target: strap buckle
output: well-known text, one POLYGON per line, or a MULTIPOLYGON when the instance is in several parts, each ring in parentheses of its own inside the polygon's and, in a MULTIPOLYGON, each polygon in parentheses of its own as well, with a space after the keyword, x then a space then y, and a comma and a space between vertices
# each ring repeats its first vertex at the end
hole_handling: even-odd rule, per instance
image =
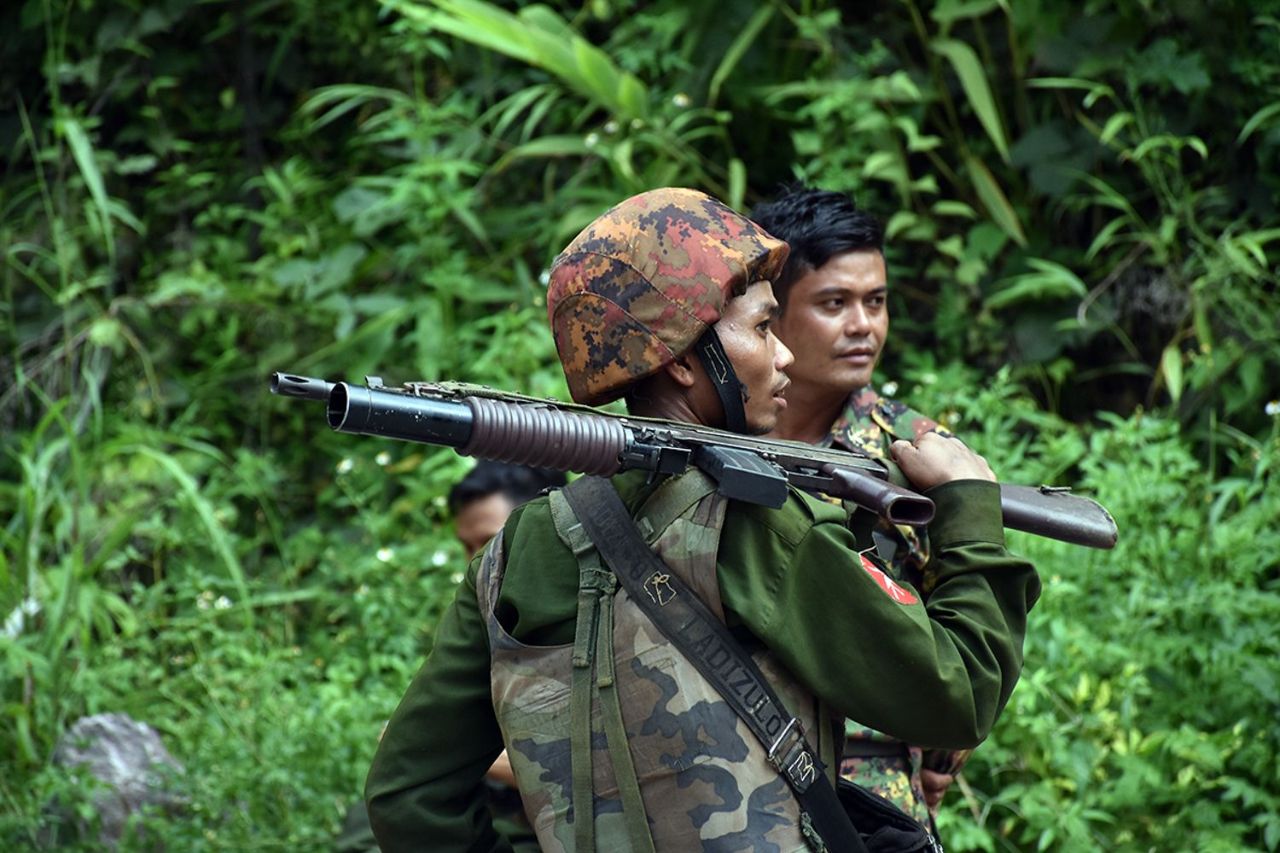
POLYGON ((768 749, 767 759, 778 772, 786 776, 793 787, 798 793, 803 793, 818 777, 818 765, 807 744, 803 725, 797 717, 792 717, 787 723, 768 749))

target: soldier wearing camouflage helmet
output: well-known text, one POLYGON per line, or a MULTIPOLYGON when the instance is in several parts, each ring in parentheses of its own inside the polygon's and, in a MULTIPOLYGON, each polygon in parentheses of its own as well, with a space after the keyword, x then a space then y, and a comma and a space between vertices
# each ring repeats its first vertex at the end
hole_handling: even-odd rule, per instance
MULTIPOLYGON (((858 451, 879 458, 888 458, 893 441, 914 440, 930 431, 949 436, 934 420, 883 394, 870 383, 890 329, 883 229, 878 220, 843 193, 798 187, 754 208, 752 221, 788 242, 792 252, 775 281, 775 293, 783 308, 776 332, 795 352, 789 405, 773 434, 778 437, 858 451)), ((885 797, 918 820, 929 824, 950 782, 968 757, 968 752, 925 751, 851 722, 841 775, 885 797)), ((917 579, 929 556, 927 536, 909 527, 896 528, 881 521, 875 532, 863 531, 862 541, 874 538, 897 578, 917 579)))
MULTIPOLYGON (((544 851, 807 850, 817 842, 788 785, 727 703, 616 584, 563 496, 557 491, 519 508, 471 566, 438 631, 435 647, 396 711, 370 771, 365 795, 382 850, 500 850, 482 807, 478 780, 505 745, 530 818, 544 851)), ((874 561, 860 557, 844 510, 793 490, 781 510, 727 501, 698 470, 665 479, 631 471, 611 481, 650 546, 739 638, 807 733, 829 776, 833 774, 844 715, 918 743, 967 748, 986 736, 1017 680, 1026 614, 1040 590, 1033 568, 1004 550, 997 489, 983 460, 957 443, 935 435, 893 449, 903 473, 938 505, 927 593, 893 582, 874 561)), ((693 190, 664 189, 630 198, 594 220, 555 261, 548 296, 549 316, 572 395, 594 403, 625 396, 631 412, 753 432, 771 430, 784 408, 790 352, 775 338, 772 281, 785 257, 787 246, 718 202, 693 190)))

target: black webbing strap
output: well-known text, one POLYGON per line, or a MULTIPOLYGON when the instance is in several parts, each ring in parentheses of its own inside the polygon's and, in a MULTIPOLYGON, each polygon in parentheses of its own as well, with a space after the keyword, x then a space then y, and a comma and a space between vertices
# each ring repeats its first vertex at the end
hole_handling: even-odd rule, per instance
POLYGON ((766 749, 768 760, 791 787, 801 807, 827 849, 836 853, 865 853, 866 848, 839 802, 835 791, 806 740, 800 721, 791 716, 761 672, 725 626, 681 579, 646 545, 611 482, 599 477, 582 477, 563 489, 564 496, 607 566, 612 568, 633 601, 721 694, 766 749))
POLYGON ((695 344, 693 350, 710 378, 722 405, 725 419, 724 428, 730 432, 746 434, 747 426, 742 386, 717 334, 710 326, 695 344))

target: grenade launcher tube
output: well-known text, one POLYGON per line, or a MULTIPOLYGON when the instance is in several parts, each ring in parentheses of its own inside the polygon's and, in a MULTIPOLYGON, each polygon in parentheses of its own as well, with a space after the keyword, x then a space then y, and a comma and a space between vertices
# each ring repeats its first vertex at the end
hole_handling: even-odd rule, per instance
POLYGON ((492 460, 610 477, 622 469, 620 458, 633 437, 622 423, 603 417, 558 411, 554 408, 518 405, 477 397, 454 401, 421 397, 339 382, 330 393, 327 409, 328 424, 338 432, 379 436, 414 442, 448 446, 465 455, 492 460))

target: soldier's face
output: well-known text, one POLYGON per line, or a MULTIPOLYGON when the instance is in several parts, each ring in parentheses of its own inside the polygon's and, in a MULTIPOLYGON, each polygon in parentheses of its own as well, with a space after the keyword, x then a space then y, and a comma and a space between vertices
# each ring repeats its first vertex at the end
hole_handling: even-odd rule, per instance
POLYGON ((790 382, 785 371, 793 360, 792 352, 775 336, 774 329, 778 308, 770 282, 762 281, 751 285, 742 296, 730 300, 714 328, 743 387, 748 431, 754 434, 762 434, 773 429, 786 402, 784 392, 790 382))
POLYGON ((456 536, 464 548, 468 560, 483 548, 501 529, 514 508, 510 499, 500 492, 496 492, 464 504, 458 511, 455 518, 456 536))
POLYGON ((842 397, 870 383, 888 332, 889 322, 886 299, 887 276, 884 258, 879 251, 870 250, 842 253, 796 281, 789 292, 786 309, 777 325, 777 333, 795 353, 795 363, 788 372, 798 389, 804 388, 807 396, 829 392, 832 397, 842 397))

